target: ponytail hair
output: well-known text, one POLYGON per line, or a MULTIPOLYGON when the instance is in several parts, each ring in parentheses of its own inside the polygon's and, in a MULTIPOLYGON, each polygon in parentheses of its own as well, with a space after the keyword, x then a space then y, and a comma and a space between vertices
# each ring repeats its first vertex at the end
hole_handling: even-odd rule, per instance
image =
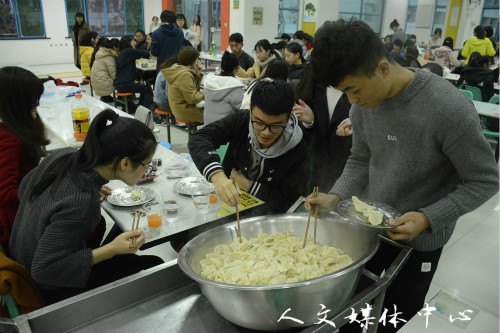
MULTIPOLYGON (((30 200, 42 193, 53 183, 61 179, 66 173, 74 175, 82 171, 89 171, 98 166, 112 165, 113 176, 116 176, 116 170, 120 161, 126 157, 130 160, 133 168, 137 168, 143 160, 144 160, 154 152, 156 147, 156 140, 151 130, 143 123, 136 119, 121 117, 111 109, 106 109, 97 115, 92 122, 83 145, 79 150, 68 155, 64 155, 55 160, 42 177, 35 185, 30 195, 30 200)), ((89 185, 82 182, 81 187, 85 188, 89 185)), ((81 179, 75 177, 76 182, 81 179)))
POLYGON ((395 19, 390 23, 390 27, 391 29, 395 28, 398 28, 400 26, 399 22, 395 19))
POLYGON ((302 63, 305 64, 306 62, 305 58, 303 56, 303 50, 301 45, 300 45, 296 42, 291 42, 286 45, 286 50, 291 53, 295 54, 299 53, 300 54, 300 58, 302 63))
POLYGON ((268 50, 273 54, 279 59, 281 59, 282 58, 278 51, 277 51, 271 46, 270 42, 266 39, 261 39, 255 44, 254 51, 257 51, 257 48, 259 48, 263 50, 268 51, 268 50))

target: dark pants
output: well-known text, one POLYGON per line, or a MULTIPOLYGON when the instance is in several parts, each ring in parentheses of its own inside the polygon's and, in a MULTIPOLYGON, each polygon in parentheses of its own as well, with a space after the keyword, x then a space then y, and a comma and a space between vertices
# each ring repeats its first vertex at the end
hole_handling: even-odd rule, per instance
POLYGON ((139 105, 141 105, 149 109, 150 106, 152 102, 153 94, 150 86, 134 83, 126 83, 115 87, 118 92, 121 92, 140 93, 139 105))
MULTIPOLYGON (((425 298, 436 270, 442 252, 442 248, 436 250, 428 252, 421 252, 413 250, 408 260, 396 277, 387 289, 381 314, 387 309, 385 326, 379 322, 377 332, 397 332, 406 322, 399 322, 399 318, 408 321, 421 310, 425 302, 425 298), (398 321, 396 328, 389 321, 394 313, 394 304, 397 308, 397 311, 402 313, 397 315, 398 321), (429 265, 426 263, 430 263, 430 270, 427 272, 421 272, 427 269, 429 265)), ((394 252, 395 248, 389 244, 381 242, 379 252, 364 266, 370 271, 380 276, 383 269, 387 269, 395 258, 394 252)), ((343 326, 340 330, 342 332, 361 332, 360 323, 354 323, 343 326)), ((361 314, 358 314, 358 321, 362 318, 361 314)))
POLYGON ((79 294, 96 288, 122 278, 152 267, 162 264, 163 260, 159 257, 146 255, 142 256, 131 254, 119 255, 107 260, 101 262, 93 266, 87 284, 84 288, 60 288, 56 290, 46 291, 42 290, 43 297, 47 305, 52 304, 79 294))

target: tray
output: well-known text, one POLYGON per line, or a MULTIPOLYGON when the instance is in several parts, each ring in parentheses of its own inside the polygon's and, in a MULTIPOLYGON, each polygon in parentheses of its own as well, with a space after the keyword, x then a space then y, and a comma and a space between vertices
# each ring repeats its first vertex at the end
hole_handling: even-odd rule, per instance
POLYGON ((112 194, 107 197, 107 201, 112 204, 118 206, 127 207, 141 205, 144 203, 151 201, 155 197, 155 193, 152 189, 144 187, 138 186, 130 187, 116 189, 112 191, 112 194), (141 190, 141 197, 138 201, 131 199, 131 194, 133 190, 141 190))
POLYGON ((383 222, 379 225, 373 225, 369 223, 367 218, 361 213, 356 211, 352 199, 342 200, 337 206, 339 213, 352 220, 372 228, 385 229, 389 229, 394 227, 388 224, 390 219, 394 219, 402 215, 401 213, 392 207, 382 203, 376 201, 361 199, 364 202, 372 206, 375 206, 377 211, 383 214, 383 222))
POLYGON ((182 179, 175 183, 174 189, 178 194, 189 195, 197 195, 208 194, 213 191, 215 191, 215 188, 213 184, 208 182, 202 177, 187 177, 182 179))

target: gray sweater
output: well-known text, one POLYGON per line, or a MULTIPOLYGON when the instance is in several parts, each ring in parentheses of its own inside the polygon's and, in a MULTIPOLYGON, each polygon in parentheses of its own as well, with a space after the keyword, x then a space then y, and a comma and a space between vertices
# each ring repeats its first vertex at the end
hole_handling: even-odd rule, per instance
POLYGON ((33 279, 41 289, 50 290, 62 287, 85 287, 92 267, 92 250, 86 247, 85 241, 92 234, 100 219, 100 211, 99 190, 107 181, 95 171, 80 172, 75 176, 67 174, 59 181, 53 183, 30 203, 29 196, 34 186, 48 169, 50 171, 50 165, 57 157, 76 151, 73 149, 65 148, 53 152, 41 162, 39 166, 31 171, 22 181, 18 193, 20 201, 20 206, 14 224, 10 241, 10 247, 13 258, 27 268, 33 279), (81 183, 76 181, 77 176, 86 185, 84 190, 81 183))
POLYGON ((478 115, 472 103, 449 82, 431 73, 417 70, 413 79, 401 93, 372 109, 362 108, 355 104, 351 107, 350 116, 354 130, 351 154, 342 175, 329 192, 337 194, 343 199, 356 195, 361 198, 370 199, 390 205, 403 214, 410 211, 419 211, 425 214, 431 226, 408 243, 418 251, 430 251, 444 246, 451 236, 459 217, 477 208, 496 193, 499 185, 498 168, 491 150, 482 133, 478 115))

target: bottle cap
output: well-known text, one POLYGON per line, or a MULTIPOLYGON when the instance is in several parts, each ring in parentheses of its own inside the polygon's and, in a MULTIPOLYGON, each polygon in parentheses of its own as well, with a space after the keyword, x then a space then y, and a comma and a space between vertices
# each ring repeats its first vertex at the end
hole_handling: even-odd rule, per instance
POLYGON ((75 98, 82 98, 82 94, 80 93, 76 93, 75 96, 75 98))

